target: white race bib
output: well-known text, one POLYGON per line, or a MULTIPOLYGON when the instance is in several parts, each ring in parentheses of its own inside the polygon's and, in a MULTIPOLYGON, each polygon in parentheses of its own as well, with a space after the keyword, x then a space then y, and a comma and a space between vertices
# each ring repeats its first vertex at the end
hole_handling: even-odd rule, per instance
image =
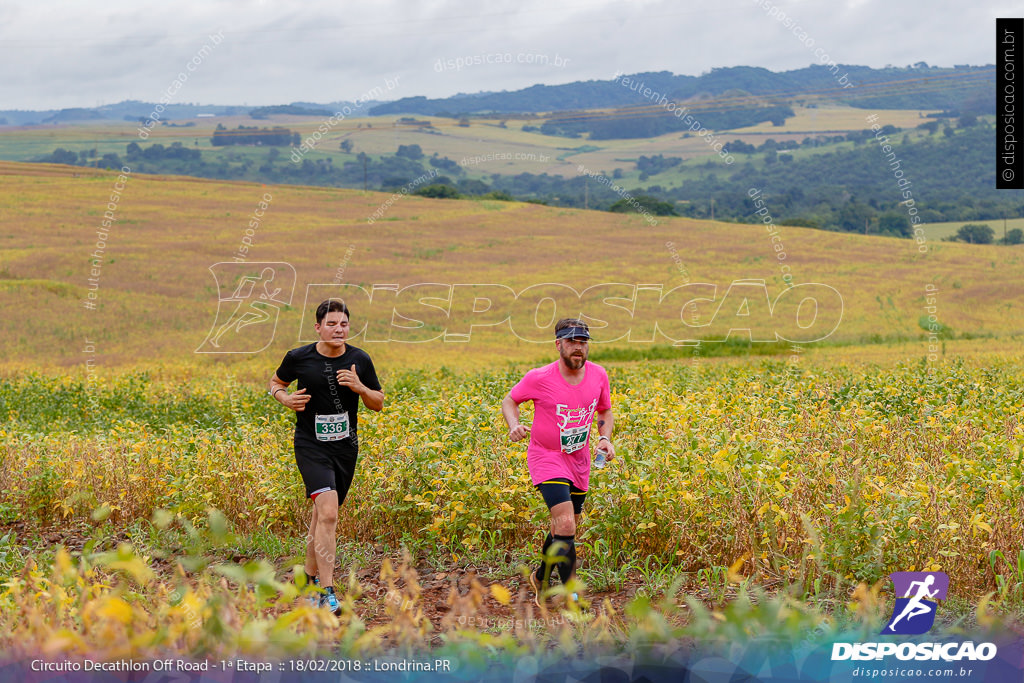
POLYGON ((347 412, 345 413, 330 415, 315 415, 315 431, 317 440, 322 441, 336 441, 344 439, 349 436, 349 416, 347 412))
POLYGON ((561 428, 560 433, 560 438, 561 450, 566 453, 572 453, 584 447, 590 430, 590 424, 586 425, 561 428))

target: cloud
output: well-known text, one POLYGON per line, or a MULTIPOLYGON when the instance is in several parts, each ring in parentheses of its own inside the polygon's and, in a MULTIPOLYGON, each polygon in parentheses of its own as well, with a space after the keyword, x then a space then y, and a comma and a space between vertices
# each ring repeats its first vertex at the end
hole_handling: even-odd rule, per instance
POLYGON ((1007 2, 981 2, 850 0, 844 2, 741 0, 685 6, 669 0, 560 3, 502 0, 475 7, 452 1, 419 2, 396 0, 375 3, 297 2, 183 2, 141 5, 123 0, 89 5, 63 0, 0 6, 0 60, 13 65, 0 86, 3 108, 53 108, 94 105, 129 99, 155 100, 215 31, 224 30, 225 39, 178 95, 179 101, 248 105, 350 99, 398 75, 403 87, 392 96, 444 97, 452 94, 609 78, 614 73, 664 70, 696 76, 715 67, 747 65, 783 70, 808 66, 815 57, 788 28, 764 11, 767 2, 794 19, 836 62, 877 67, 925 62, 939 65, 992 63, 995 16, 1012 16, 1017 10, 1007 2), (485 59, 496 54, 512 56, 512 62, 485 62, 457 70, 435 70, 437 59, 485 59), (549 64, 518 62, 519 55, 547 55, 549 64), (554 66, 556 54, 565 63, 554 66))

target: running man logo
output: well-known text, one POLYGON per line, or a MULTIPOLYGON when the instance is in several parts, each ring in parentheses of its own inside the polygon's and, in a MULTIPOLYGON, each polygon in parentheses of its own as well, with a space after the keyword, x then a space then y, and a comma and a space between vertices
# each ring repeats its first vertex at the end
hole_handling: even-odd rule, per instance
POLYGON ((291 264, 280 262, 247 263, 237 262, 220 262, 210 266, 218 287, 218 306, 216 318, 206 338, 194 352, 199 353, 257 353, 268 347, 274 338, 281 308, 291 304, 297 274, 291 264))
POLYGON ((934 622, 938 601, 946 599, 949 582, 948 576, 942 572, 895 572, 889 575, 893 583, 896 597, 891 619, 883 629, 882 634, 918 635, 926 633, 932 626, 934 622))

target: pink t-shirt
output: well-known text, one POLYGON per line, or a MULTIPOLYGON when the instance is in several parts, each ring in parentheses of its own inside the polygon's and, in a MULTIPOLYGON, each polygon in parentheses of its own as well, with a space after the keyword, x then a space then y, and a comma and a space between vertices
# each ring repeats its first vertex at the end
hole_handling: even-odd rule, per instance
POLYGON ((560 360, 530 371, 510 390, 510 396, 517 404, 532 400, 534 404, 534 415, 527 454, 528 468, 534 485, 555 478, 567 478, 577 487, 586 491, 589 487, 590 461, 589 437, 595 412, 607 410, 611 407, 609 382, 606 370, 597 364, 586 361, 584 379, 577 385, 571 385, 562 376, 558 367, 560 360))

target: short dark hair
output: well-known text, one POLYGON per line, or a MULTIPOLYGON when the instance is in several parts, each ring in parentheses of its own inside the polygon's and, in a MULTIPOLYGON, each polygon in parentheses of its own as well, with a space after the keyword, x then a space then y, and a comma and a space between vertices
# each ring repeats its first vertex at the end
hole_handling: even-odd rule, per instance
POLYGON ((570 327, 578 327, 582 328, 589 333, 589 327, 583 320, 572 318, 563 318, 556 323, 555 330, 556 333, 561 330, 570 327))
POLYGON ((331 312, 341 312, 345 314, 347 318, 351 318, 349 310, 343 300, 334 298, 330 298, 322 302, 316 309, 316 323, 320 324, 325 316, 331 312))

